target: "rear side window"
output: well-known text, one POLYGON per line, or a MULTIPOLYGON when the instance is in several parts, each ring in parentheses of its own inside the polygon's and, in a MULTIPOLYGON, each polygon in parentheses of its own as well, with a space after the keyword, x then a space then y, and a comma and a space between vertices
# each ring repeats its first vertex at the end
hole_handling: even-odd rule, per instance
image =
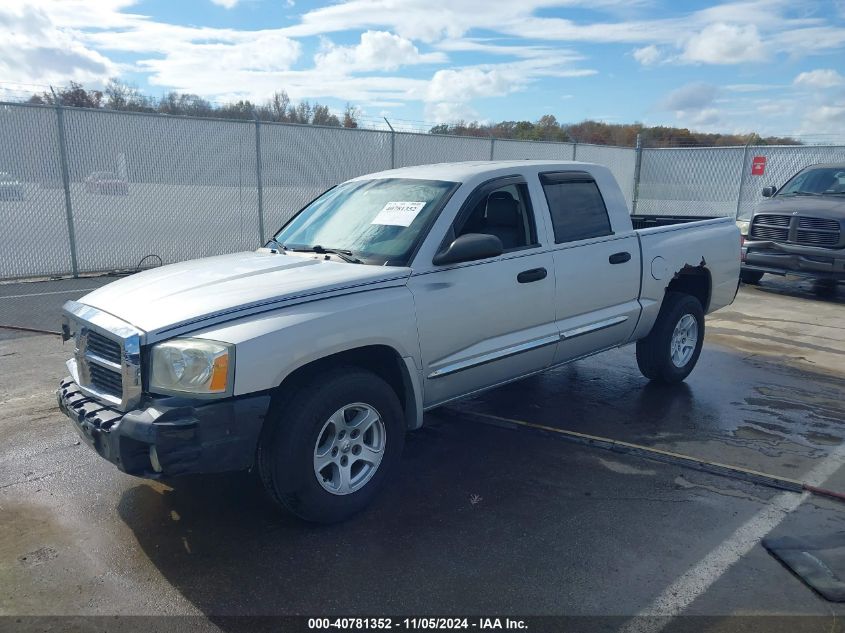
POLYGON ((610 223, 605 204, 597 185, 590 175, 584 172, 541 173, 541 181, 550 211, 556 244, 604 236, 612 234, 610 223))

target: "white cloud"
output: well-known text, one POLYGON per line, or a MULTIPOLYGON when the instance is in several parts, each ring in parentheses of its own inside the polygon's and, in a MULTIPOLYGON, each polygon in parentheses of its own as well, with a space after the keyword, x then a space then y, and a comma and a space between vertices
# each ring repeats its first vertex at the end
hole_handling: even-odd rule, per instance
POLYGON ((211 0, 212 3, 223 7, 227 9, 231 9, 235 7, 239 2, 239 0, 211 0))
POLYGON ((300 55, 300 44, 294 40, 270 31, 253 33, 249 37, 237 38, 210 43, 188 39, 173 42, 163 57, 143 59, 138 62, 138 66, 150 74, 148 81, 152 84, 175 88, 180 91, 195 92, 202 90, 199 94, 213 95, 239 89, 252 92, 252 85, 257 79, 288 70, 300 55))
POLYGON ((506 72, 496 69, 486 71, 479 68, 467 68, 463 69, 450 69, 437 71, 432 78, 427 91, 426 100, 431 101, 445 101, 450 102, 467 101, 480 97, 503 96, 519 88, 521 84, 506 72))
POLYGON ((634 49, 632 54, 636 61, 645 66, 656 64, 661 59, 662 55, 657 46, 653 45, 649 45, 641 48, 634 49))
POLYGON ((426 119, 436 123, 452 123, 460 121, 478 120, 479 116, 478 112, 470 105, 466 102, 441 102, 426 105, 425 115, 426 119))
POLYGON ((845 78, 835 70, 831 69, 817 69, 815 70, 800 73, 795 79, 793 83, 798 86, 810 88, 819 88, 823 89, 840 86, 845 84, 845 78))
POLYGON ((448 59, 445 54, 439 52, 422 54, 410 40, 386 31, 367 31, 361 34, 360 43, 354 46, 336 46, 329 42, 324 45, 324 49, 315 56, 315 63, 318 68, 327 72, 357 72, 375 70, 395 70, 403 66, 427 63, 445 63, 448 59))
POLYGON ((579 58, 568 52, 556 56, 527 59, 509 63, 483 65, 453 69, 438 70, 433 76, 427 87, 424 97, 426 104, 426 115, 436 122, 447 122, 467 118, 471 110, 469 103, 475 99, 505 96, 512 93, 524 90, 533 82, 541 78, 578 78, 596 74, 596 70, 572 68, 571 62, 579 58))
POLYGON ((733 24, 715 23, 707 26, 687 40, 681 58, 685 61, 693 63, 726 64, 734 64, 763 61, 766 57, 766 51, 757 28, 752 24, 742 26, 733 24))
POLYGON ((669 93, 663 102, 664 109, 675 111, 698 111, 703 109, 713 103, 717 93, 717 87, 711 84, 700 82, 696 82, 681 87, 669 93))
POLYGON ((70 81, 100 83, 117 71, 117 66, 101 53, 85 45, 66 30, 57 28, 43 9, 37 6, 20 3, 0 6, 0 77, 4 82, 38 84, 64 83, 70 81))
MULTIPOLYGON (((845 127, 845 103, 835 103, 808 108, 802 120, 799 133, 809 135, 836 135, 840 143, 845 139, 845 133, 842 132, 845 127)), ((829 137, 828 141, 835 140, 829 137)))

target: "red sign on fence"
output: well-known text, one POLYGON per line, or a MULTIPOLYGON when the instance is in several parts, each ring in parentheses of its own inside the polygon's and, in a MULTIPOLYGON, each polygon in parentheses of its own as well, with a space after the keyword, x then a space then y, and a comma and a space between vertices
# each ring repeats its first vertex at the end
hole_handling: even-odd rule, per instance
POLYGON ((751 174, 755 176, 760 176, 764 175, 767 160, 765 156, 755 156, 752 161, 751 174))

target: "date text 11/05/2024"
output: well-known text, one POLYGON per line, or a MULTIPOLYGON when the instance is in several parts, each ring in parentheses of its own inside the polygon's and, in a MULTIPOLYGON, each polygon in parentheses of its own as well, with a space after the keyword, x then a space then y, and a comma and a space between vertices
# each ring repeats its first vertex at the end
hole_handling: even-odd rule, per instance
POLYGON ((420 618, 404 618, 400 619, 386 618, 309 618, 308 623, 308 629, 316 631, 331 630, 445 630, 449 629, 466 630, 476 629, 481 630, 524 630, 528 628, 527 623, 521 619, 501 618, 497 617, 465 618, 447 618, 424 617, 420 618))

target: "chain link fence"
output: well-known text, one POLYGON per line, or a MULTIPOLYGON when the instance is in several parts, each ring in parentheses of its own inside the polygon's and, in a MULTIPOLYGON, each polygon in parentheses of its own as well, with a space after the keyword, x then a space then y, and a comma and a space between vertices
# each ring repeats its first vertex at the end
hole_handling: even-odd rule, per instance
POLYGON ((255 248, 311 199, 335 184, 355 176, 397 167, 440 162, 532 159, 585 161, 606 165, 615 176, 631 209, 639 215, 749 216, 765 184, 781 185, 792 174, 810 163, 845 160, 845 147, 818 146, 640 149, 569 143, 524 141, 199 118, 19 104, 0 104, 0 218, 4 231, 4 248, 0 255, 0 280, 69 275, 121 270, 255 248), (765 176, 751 175, 751 164, 761 155, 767 158, 765 176))
POLYGON ((737 212, 737 218, 749 219, 756 205, 763 200, 761 193, 763 187, 770 185, 783 186, 791 176, 808 165, 823 163, 836 163, 845 165, 845 146, 766 146, 747 148, 743 161, 740 196, 737 212), (764 175, 753 175, 752 168, 755 160, 765 159, 764 175))
POLYGON ((744 148, 662 148, 641 150, 641 156, 635 213, 639 215, 671 215, 711 217, 712 216, 735 216, 739 197, 744 148))

